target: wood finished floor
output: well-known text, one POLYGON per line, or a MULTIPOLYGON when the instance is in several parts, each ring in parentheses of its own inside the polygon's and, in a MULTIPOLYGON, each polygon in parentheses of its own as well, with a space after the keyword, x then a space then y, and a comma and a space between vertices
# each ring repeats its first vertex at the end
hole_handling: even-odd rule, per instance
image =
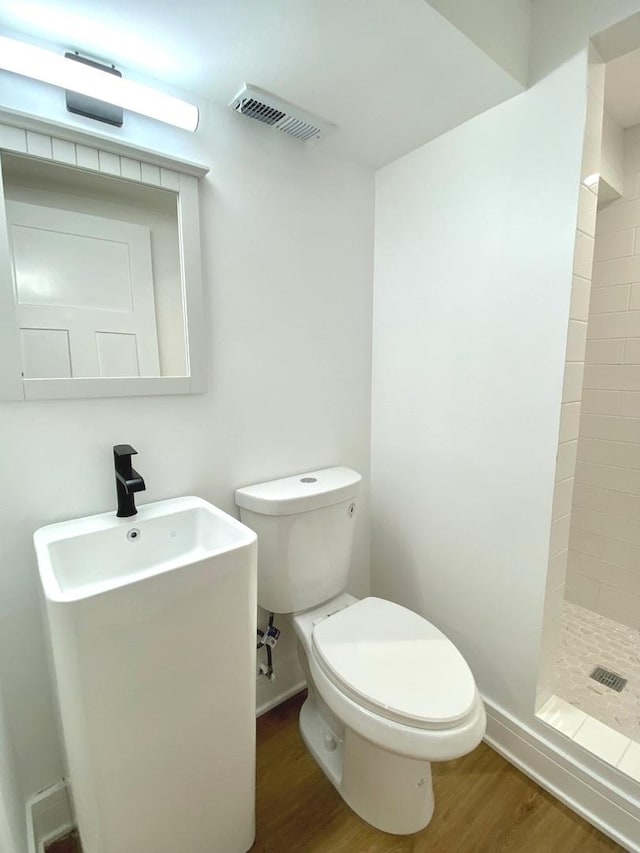
POLYGON ((45 849, 45 853, 82 853, 82 850, 78 834, 75 831, 63 838, 52 842, 46 845, 45 849))
POLYGON ((305 694, 299 694, 258 720, 257 781, 257 837, 251 853, 596 853, 623 849, 564 806, 484 744, 462 759, 433 766, 435 813, 430 825, 420 833, 402 837, 387 835, 371 828, 349 810, 307 752, 298 733, 298 713, 305 694))
MULTIPOLYGON (((597 853, 623 849, 560 803, 484 744, 461 760, 433 765, 436 812, 430 824, 422 833, 402 837, 387 835, 371 828, 349 810, 307 752, 298 732, 298 713, 305 695, 301 693, 259 719, 257 725, 257 837, 251 853, 597 853)), ((82 853, 75 835, 47 847, 47 853, 82 853)), ((176 848, 175 853, 190 853, 176 848)))

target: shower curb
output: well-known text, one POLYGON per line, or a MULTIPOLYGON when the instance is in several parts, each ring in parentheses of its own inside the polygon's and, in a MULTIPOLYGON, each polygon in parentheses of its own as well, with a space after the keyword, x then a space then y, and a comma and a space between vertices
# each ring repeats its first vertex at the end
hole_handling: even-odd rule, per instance
POLYGON ((588 756, 585 750, 561 734, 554 731, 541 721, 536 724, 536 730, 520 721, 485 698, 487 725, 486 743, 567 806, 631 853, 640 853, 640 810, 638 806, 640 785, 593 756, 588 756))

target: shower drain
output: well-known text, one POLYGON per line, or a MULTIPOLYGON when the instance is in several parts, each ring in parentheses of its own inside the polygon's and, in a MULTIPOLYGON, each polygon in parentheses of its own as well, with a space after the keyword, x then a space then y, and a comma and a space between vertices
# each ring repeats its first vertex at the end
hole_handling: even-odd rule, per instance
POLYGON ((621 692, 627 684, 627 679, 613 672, 607 670, 601 666, 597 666, 593 671, 590 676, 594 680, 603 685, 612 689, 617 692, 621 692))

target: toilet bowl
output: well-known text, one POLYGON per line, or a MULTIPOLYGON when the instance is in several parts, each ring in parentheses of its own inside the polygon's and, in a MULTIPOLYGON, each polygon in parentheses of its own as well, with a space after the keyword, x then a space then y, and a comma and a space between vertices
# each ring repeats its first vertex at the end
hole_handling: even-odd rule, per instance
POLYGON ((434 625, 406 608, 377 598, 356 599, 344 593, 324 605, 291 617, 310 693, 300 713, 300 731, 308 748, 349 806, 368 823, 388 833, 409 834, 424 828, 431 819, 434 806, 430 762, 455 759, 469 752, 481 742, 486 726, 484 707, 467 664, 452 643, 434 625))
POLYGON ((331 468, 238 489, 235 494, 242 520, 258 534, 258 602, 265 610, 288 615, 298 641, 299 658, 307 680, 308 696, 300 712, 300 731, 307 747, 343 799, 361 818, 382 831, 408 835, 426 827, 433 815, 434 803, 430 762, 455 759, 474 749, 485 735, 486 713, 471 672, 460 652, 433 624, 407 608, 376 597, 357 599, 344 592, 349 568, 360 475, 348 468, 331 468))

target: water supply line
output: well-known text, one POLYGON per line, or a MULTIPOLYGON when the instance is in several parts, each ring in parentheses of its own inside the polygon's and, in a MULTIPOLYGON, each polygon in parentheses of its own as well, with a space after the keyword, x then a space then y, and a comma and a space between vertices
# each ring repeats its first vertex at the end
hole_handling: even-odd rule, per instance
POLYGON ((268 626, 266 630, 257 629, 258 638, 257 649, 266 648, 267 663, 261 662, 259 666, 259 675, 265 676, 269 681, 273 681, 276 677, 274 672, 272 651, 276 644, 280 636, 280 631, 274 624, 274 613, 270 611, 269 616, 268 626))

